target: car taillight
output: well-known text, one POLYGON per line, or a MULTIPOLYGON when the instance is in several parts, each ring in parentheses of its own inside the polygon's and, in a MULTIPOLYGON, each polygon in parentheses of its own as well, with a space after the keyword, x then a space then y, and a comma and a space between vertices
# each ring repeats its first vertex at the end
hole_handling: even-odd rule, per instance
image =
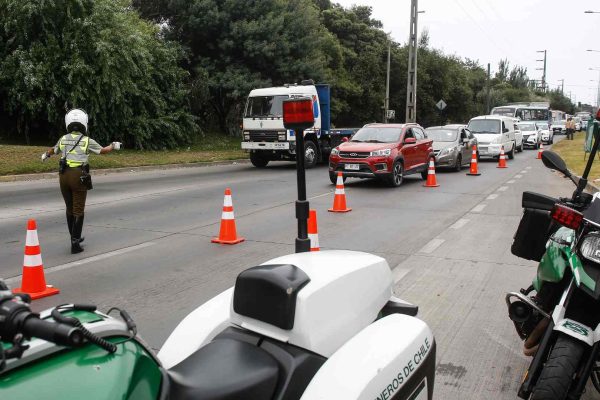
POLYGON ((575 210, 565 206, 558 204, 554 206, 551 214, 552 218, 560 224, 568 228, 575 230, 579 228, 582 222, 583 218, 583 214, 575 210))

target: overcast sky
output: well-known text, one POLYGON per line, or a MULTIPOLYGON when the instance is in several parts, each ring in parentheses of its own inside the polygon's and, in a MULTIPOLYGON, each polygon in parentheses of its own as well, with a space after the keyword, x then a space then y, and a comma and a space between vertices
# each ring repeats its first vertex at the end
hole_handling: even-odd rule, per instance
MULTIPOLYGON (((586 9, 600 12, 600 0, 419 0, 419 9, 426 12, 419 14, 418 25, 419 32, 426 28, 429 32, 431 46, 442 50, 446 53, 477 60, 483 65, 491 64, 493 74, 500 59, 507 58, 512 65, 521 65, 527 68, 530 79, 541 79, 543 63, 535 61, 543 58, 543 53, 536 53, 537 50, 547 50, 547 81, 552 89, 562 84, 559 80, 564 78, 564 91, 567 96, 571 92, 572 100, 595 105, 600 71, 589 71, 590 67, 600 69, 600 52, 586 52, 587 48, 600 51, 600 14, 583 14, 586 9)), ((405 44, 409 34, 410 0, 332 0, 346 7, 356 4, 372 6, 374 18, 383 22, 385 31, 390 32, 395 41, 405 44)))

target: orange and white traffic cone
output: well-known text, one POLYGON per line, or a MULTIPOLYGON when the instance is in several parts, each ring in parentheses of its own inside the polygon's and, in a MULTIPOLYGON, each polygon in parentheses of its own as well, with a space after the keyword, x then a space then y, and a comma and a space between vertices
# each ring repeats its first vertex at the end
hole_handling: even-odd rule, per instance
POLYGON ((308 229, 308 236, 310 240, 310 251, 320 251, 319 241, 318 237, 317 216, 316 210, 309 210, 308 229))
POLYGON ((219 237, 211 240, 212 243, 229 244, 236 244, 244 241, 245 239, 237 236, 231 192, 230 188, 225 188, 224 201, 219 237))
POLYGON ((497 167, 498 168, 508 168, 507 165, 506 160, 506 156, 504 152, 504 147, 502 146, 497 167))
POLYGON ((328 209, 329 212, 341 212, 343 213, 351 211, 352 209, 347 207, 344 186, 342 173, 338 171, 334 200, 333 208, 328 209))
POLYGON ((37 232, 37 228, 35 220, 31 219, 28 222, 27 229, 22 278, 21 287, 13 290, 14 293, 25 293, 30 295, 31 299, 37 299, 57 294, 61 291, 57 288, 46 284, 40 247, 37 232))
POLYGON ((470 166, 470 170, 466 175, 476 176, 481 175, 478 171, 477 149, 477 147, 475 144, 472 148, 472 156, 470 166))
POLYGON ((425 184, 422 186, 427 187, 440 187, 437 183, 435 172, 435 162, 433 157, 431 157, 429 162, 427 179, 425 184))
POLYGON ((542 158, 542 154, 544 150, 543 149, 543 143, 540 143, 540 148, 538 150, 537 157, 535 158, 540 159, 542 158))

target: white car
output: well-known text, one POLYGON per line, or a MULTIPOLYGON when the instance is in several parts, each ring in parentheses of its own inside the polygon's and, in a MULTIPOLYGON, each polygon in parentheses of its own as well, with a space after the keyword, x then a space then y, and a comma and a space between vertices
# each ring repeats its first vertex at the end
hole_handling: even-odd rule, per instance
POLYGON ((474 134, 478 141, 478 148, 480 157, 497 157, 500 155, 502 148, 509 159, 513 159, 515 151, 517 147, 516 135, 513 118, 504 116, 495 115, 477 116, 470 120, 467 128, 474 134))
POLYGON ((542 139, 541 131, 538 126, 535 122, 523 122, 518 124, 519 128, 523 134, 524 142, 524 146, 536 149, 539 149, 542 139))
POLYGON ((549 124, 544 122, 536 122, 536 124, 538 128, 541 135, 541 141, 546 144, 553 144, 553 139, 554 133, 552 129, 551 131, 549 124))

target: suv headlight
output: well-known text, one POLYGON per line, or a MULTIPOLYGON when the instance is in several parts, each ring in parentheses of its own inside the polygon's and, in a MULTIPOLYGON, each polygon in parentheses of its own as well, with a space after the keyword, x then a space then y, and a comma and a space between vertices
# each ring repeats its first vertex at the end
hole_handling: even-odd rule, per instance
POLYGON ((330 154, 333 155, 339 155, 339 150, 337 147, 332 149, 330 154))
POLYGON ((587 259, 596 263, 600 263, 600 232, 594 232, 587 235, 583 240, 580 246, 580 251, 582 256, 587 259))
POLYGON ((391 153, 391 149, 382 149, 384 150, 379 150, 370 152, 370 156, 389 156, 391 153))

